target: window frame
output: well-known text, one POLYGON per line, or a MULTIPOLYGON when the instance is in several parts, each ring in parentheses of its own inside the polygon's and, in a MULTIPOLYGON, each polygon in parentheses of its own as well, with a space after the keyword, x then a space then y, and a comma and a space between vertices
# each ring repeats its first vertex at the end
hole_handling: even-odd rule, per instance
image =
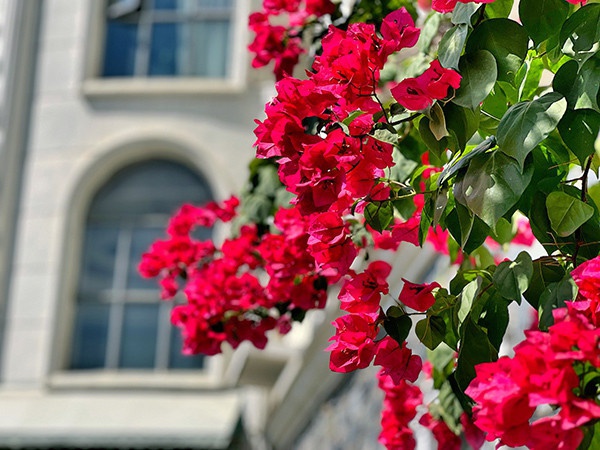
MULTIPOLYGON (((65 270, 64 285, 61 291, 65 297, 60 314, 55 322, 54 351, 51 355, 50 370, 46 377, 46 385, 51 389, 157 389, 192 390, 221 388, 228 384, 227 377, 223 378, 233 352, 228 348, 224 348, 223 354, 205 358, 203 367, 196 369, 159 368, 149 369, 130 369, 106 368, 74 370, 70 368, 74 332, 81 258, 85 236, 88 210, 97 192, 110 181, 111 177, 122 169, 152 159, 162 159, 182 165, 204 178, 215 196, 215 186, 200 168, 201 162, 188 158, 176 147, 162 144, 163 150, 156 149, 152 146, 133 144, 131 149, 126 148, 116 164, 110 163, 104 167, 95 165, 93 183, 80 186, 80 197, 75 203, 68 221, 68 244, 65 248, 65 270)), ((173 307, 173 302, 163 302, 165 307, 169 309, 173 307)), ((223 230, 213 229, 213 235, 218 235, 223 230)), ((172 328, 171 322, 166 322, 167 327, 172 328)))
POLYGON ((98 0, 87 3, 89 10, 88 29, 85 52, 81 91, 84 96, 89 97, 156 95, 230 94, 239 94, 245 91, 247 80, 248 59, 246 47, 248 37, 247 24, 247 19, 250 9, 250 2, 246 0, 233 0, 230 36, 229 74, 223 78, 185 77, 174 76, 156 77, 141 77, 137 76, 125 77, 102 77, 102 70, 106 30, 106 10, 109 0, 98 0))

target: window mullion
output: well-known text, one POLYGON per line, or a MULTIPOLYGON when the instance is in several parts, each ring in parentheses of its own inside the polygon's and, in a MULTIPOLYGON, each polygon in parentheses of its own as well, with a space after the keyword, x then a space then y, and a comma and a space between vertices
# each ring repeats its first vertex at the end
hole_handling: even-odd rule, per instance
POLYGON ((155 368, 159 370, 165 370, 169 368, 171 330, 170 315, 171 305, 164 301, 161 301, 159 308, 159 315, 157 344, 155 360, 155 368))
POLYGON ((152 30, 154 19, 153 5, 150 5, 149 9, 143 9, 140 13, 138 27, 138 45, 136 50, 135 67, 135 76, 142 77, 148 76, 149 72, 152 30))
POLYGON ((106 368, 111 369, 117 369, 119 366, 119 361, 125 309, 126 286, 128 273, 129 258, 132 240, 132 226, 128 225, 120 228, 117 244, 112 288, 111 292, 108 336, 107 345, 106 368))

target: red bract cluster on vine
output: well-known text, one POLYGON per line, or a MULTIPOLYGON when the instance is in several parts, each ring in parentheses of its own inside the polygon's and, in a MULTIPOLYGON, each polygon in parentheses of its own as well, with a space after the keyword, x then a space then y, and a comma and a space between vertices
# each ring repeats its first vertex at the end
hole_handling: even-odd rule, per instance
POLYGON ((194 229, 233 220, 238 201, 234 199, 204 207, 184 206, 168 226, 169 239, 156 242, 144 257, 140 269, 145 276, 159 276, 164 298, 186 298, 173 309, 172 322, 183 330, 186 353, 219 354, 225 341, 235 348, 246 340, 263 349, 270 329, 284 334, 310 310, 324 308, 328 287, 337 283, 341 314, 334 319, 328 352, 330 370, 346 373, 373 365, 380 366, 379 384, 386 394, 380 440, 388 449, 415 449, 416 443, 409 424, 413 419, 431 431, 441 449, 460 449, 460 433, 475 450, 486 440, 510 446, 527 446, 535 450, 589 448, 600 418, 598 391, 600 384, 600 257, 598 192, 588 189, 590 173, 599 169, 594 145, 600 132, 597 84, 585 81, 596 74, 599 4, 579 2, 521 0, 511 14, 511 3, 491 0, 424 0, 418 4, 431 9, 422 32, 415 24, 414 4, 391 12, 393 2, 335 2, 327 0, 264 0, 262 10, 250 16, 254 68, 274 63, 276 96, 265 105, 265 118, 256 121, 256 159, 250 166, 250 178, 233 236, 219 245, 194 239, 194 229), (428 242, 457 268, 447 287, 430 279, 431 270, 396 276, 385 251, 396 252, 404 242, 417 246, 428 242), (502 356, 513 305, 525 300, 537 311, 536 322, 512 357, 502 356), (423 414, 416 414, 423 395, 414 383, 424 372, 438 395, 423 414), (548 255, 536 258, 524 250, 512 261, 504 256, 511 242, 525 247, 540 242, 548 255), (304 44, 312 38, 310 66, 301 80, 292 76, 304 44), (414 335, 428 351, 429 363, 409 347, 414 335), (546 71, 555 74, 552 86, 539 85, 546 71), (519 22, 511 18, 518 8, 519 22))
POLYGON ((276 328, 285 335, 296 312, 325 307, 328 278, 317 269, 314 259, 306 251, 309 235, 307 231, 308 223, 296 210, 281 209, 275 217, 274 223, 277 233, 259 233, 255 225, 245 225, 240 228, 238 236, 225 240, 218 249, 211 241, 196 241, 192 235, 196 227, 212 227, 217 221, 228 222, 234 218, 238 200, 233 198, 220 205, 212 203, 205 207, 183 206, 171 220, 168 229, 171 238, 155 242, 140 262, 140 272, 144 277, 160 277, 164 299, 173 298, 178 290, 178 279, 185 283, 184 294, 188 302, 174 307, 172 314, 172 323, 181 328, 184 338, 184 352, 192 354, 201 353, 212 355, 222 352, 221 344, 226 341, 234 348, 247 339, 260 349, 267 344, 266 331, 276 328))
POLYGON ((600 329, 596 328, 600 320, 600 307, 598 301, 598 290, 588 288, 600 284, 597 268, 600 261, 600 256, 581 265, 574 273, 574 277, 579 286, 581 299, 553 311, 555 324, 549 327, 548 332, 526 331, 526 340, 516 346, 514 357, 502 357, 496 362, 476 365, 476 375, 466 392, 476 403, 473 409, 475 425, 488 433, 487 440, 499 439, 501 443, 513 447, 525 445, 532 450, 555 448, 570 450, 577 449, 583 438, 582 426, 600 418, 600 407, 596 402, 596 392, 586 390, 584 382, 600 368, 600 329), (548 404, 556 411, 553 415, 530 422, 536 408, 548 404))
POLYGON ((278 80, 291 75, 303 52, 301 35, 304 25, 309 21, 327 14, 331 14, 335 9, 335 5, 329 0, 283 0, 263 0, 263 11, 251 14, 249 20, 249 27, 255 34, 255 38, 248 48, 255 55, 252 61, 252 66, 256 68, 264 66, 275 60, 273 72, 278 80), (280 24, 274 25, 271 21, 273 17, 283 15, 288 14, 288 25, 284 26, 280 24))

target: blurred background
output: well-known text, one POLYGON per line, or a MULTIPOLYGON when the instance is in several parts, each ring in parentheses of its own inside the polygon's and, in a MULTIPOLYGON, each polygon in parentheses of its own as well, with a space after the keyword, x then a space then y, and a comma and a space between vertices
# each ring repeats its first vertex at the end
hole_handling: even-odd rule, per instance
MULTIPOLYGON (((169 324, 170 303, 160 302, 155 282, 141 279, 135 270, 141 255, 152 241, 162 236, 168 218, 182 203, 224 199, 243 188, 254 139, 252 130, 274 88, 270 71, 249 71, 247 18, 250 11, 260 9, 260 0, 0 0, 0 448, 33 448, 376 449, 382 395, 377 391, 373 370, 351 377, 329 372, 326 348, 332 312, 317 311, 285 338, 274 338, 264 352, 243 346, 238 351, 210 358, 181 356, 179 332, 169 324)), ((430 267, 432 252, 416 259, 418 249, 406 248, 396 257, 395 274, 418 281, 430 267)), ((212 231, 217 240, 226 230, 212 231)))

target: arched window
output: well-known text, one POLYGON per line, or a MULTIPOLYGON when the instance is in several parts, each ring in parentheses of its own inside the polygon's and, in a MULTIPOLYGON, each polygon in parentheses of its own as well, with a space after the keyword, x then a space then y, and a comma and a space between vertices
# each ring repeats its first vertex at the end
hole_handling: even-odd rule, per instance
POLYGON ((206 181, 184 165, 170 161, 157 159, 134 164, 119 171, 97 192, 91 203, 86 217, 79 275, 70 361, 70 370, 95 369, 198 369, 203 367, 203 358, 182 356, 180 332, 169 323, 171 303, 160 301, 156 280, 147 280, 140 277, 137 268, 141 255, 153 241, 164 236, 167 220, 180 205, 186 202, 203 205, 213 197, 206 181))

